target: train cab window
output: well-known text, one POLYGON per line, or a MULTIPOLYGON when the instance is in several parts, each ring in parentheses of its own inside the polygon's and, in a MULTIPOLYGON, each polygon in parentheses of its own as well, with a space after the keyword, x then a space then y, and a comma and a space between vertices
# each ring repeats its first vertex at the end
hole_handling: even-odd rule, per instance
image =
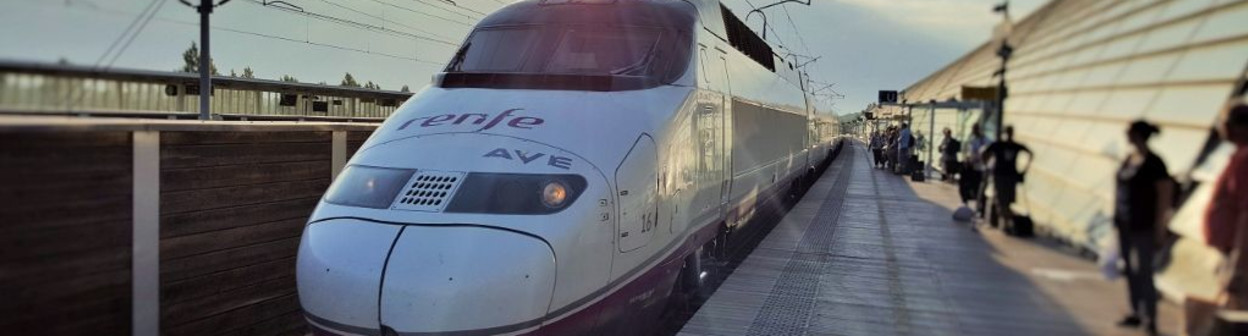
POLYGON ((521 71, 523 56, 528 54, 536 35, 532 29, 490 29, 479 31, 473 34, 472 39, 461 48, 447 71, 482 72, 516 72, 521 71))
POLYGON ((435 75, 434 85, 444 88, 534 89, 588 91, 615 91, 644 89, 677 83, 684 77, 692 60, 695 45, 693 37, 698 28, 698 8, 689 2, 665 0, 545 0, 541 1, 518 1, 480 19, 442 73, 435 75))
POLYGON ((691 53, 692 43, 688 33, 662 28, 627 26, 603 26, 550 24, 515 27, 486 27, 475 30, 453 58, 442 76, 441 85, 445 87, 482 87, 538 89, 610 90, 640 89, 670 83, 684 74, 691 53))
POLYGON ((635 28, 626 29, 614 28, 594 28, 586 27, 570 29, 564 32, 559 44, 545 66, 544 73, 583 74, 600 75, 645 75, 651 67, 661 34, 657 29, 635 28))

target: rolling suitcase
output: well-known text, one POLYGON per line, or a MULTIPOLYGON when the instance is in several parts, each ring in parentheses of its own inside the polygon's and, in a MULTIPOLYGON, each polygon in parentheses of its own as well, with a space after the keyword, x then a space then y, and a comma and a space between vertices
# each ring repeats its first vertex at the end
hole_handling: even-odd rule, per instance
POLYGON ((1012 234, 1019 237, 1030 237, 1034 236, 1034 224, 1029 215, 1015 215, 1010 232, 1012 234))
POLYGON ((1014 219, 1010 228, 1007 228, 1007 233, 1020 237, 1031 237, 1035 235, 1034 224, 1030 216, 1031 212, 1030 206, 1025 189, 1021 194, 1024 206, 1027 211, 1027 215, 1015 214, 1014 219))
POLYGON ((913 165, 910 165, 910 176, 913 182, 925 182, 925 169, 923 169, 923 161, 912 160, 913 165))

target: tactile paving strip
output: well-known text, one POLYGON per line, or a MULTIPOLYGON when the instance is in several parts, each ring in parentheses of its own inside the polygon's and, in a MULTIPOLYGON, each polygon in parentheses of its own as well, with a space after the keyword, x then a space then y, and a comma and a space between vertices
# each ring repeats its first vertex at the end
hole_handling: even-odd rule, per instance
MULTIPOLYGON (((805 230, 796 250, 791 256, 749 328, 747 335, 800 335, 806 330, 815 306, 818 291, 820 277, 827 262, 827 253, 834 239, 834 234, 845 196, 847 192, 850 174, 856 155, 842 155, 845 159, 832 188, 833 195, 827 198, 821 206, 816 216, 805 230)), ((851 146, 846 150, 854 150, 851 146)))

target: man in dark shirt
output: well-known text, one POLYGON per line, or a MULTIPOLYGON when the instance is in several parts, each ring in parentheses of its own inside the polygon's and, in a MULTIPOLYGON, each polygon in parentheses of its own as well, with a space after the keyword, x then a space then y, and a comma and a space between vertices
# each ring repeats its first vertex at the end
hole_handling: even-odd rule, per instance
POLYGON ((942 180, 947 181, 953 180, 954 176, 957 172, 958 165, 957 160, 957 154, 961 149, 961 145, 960 141, 953 137, 951 129, 947 127, 942 130, 944 138, 939 148, 941 155, 941 161, 944 172, 942 180))
POLYGON ((1013 126, 1007 126, 1003 131, 1003 139, 990 145, 984 149, 983 160, 994 162, 991 169, 995 194, 995 201, 996 211, 1004 221, 1005 228, 1012 227, 1014 216, 1010 205, 1014 202, 1016 193, 1016 185, 1022 181, 1032 161, 1032 152, 1025 146, 1014 141, 1013 126), (1027 153, 1026 165, 1021 171, 1017 168, 1020 153, 1027 153))

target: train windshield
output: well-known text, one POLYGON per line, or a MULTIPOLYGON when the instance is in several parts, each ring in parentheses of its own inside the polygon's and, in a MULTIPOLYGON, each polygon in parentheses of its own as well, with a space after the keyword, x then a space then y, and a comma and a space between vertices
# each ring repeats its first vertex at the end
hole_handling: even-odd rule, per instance
POLYGON ((689 39, 686 34, 661 28, 609 26, 555 25, 549 26, 496 27, 476 29, 456 54, 446 69, 448 73, 532 74, 642 77, 668 83, 683 74, 688 57, 689 39))

